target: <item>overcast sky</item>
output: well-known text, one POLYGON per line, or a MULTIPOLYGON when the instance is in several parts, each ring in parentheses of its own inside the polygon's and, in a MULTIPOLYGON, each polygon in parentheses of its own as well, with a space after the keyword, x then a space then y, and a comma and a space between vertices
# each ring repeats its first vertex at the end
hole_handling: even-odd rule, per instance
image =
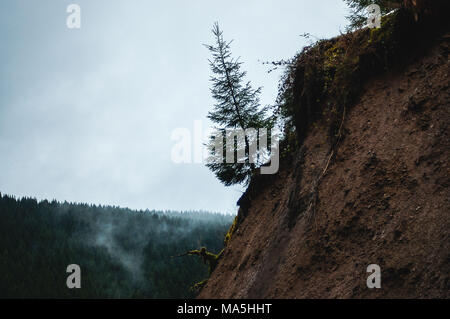
POLYGON ((240 187, 224 187, 207 168, 200 164, 176 164, 171 161, 171 150, 175 143, 170 136, 174 129, 184 127, 193 130, 194 120, 200 120, 208 127, 206 116, 214 102, 210 95, 208 51, 202 44, 213 43, 211 27, 218 20, 226 39, 234 39, 232 47, 234 56, 240 56, 254 86, 263 86, 262 104, 272 104, 275 100, 280 72, 267 74, 267 67, 260 62, 290 58, 308 42, 299 35, 306 33, 325 38, 335 36, 345 29, 347 9, 342 0, 313 1, 309 0, 195 0, 189 1, 155 0, 0 0, 0 192, 13 195, 120 206, 141 209, 207 210, 236 213, 235 203, 244 190, 240 187), (66 8, 71 2, 81 6, 81 29, 68 29, 66 25, 66 8))

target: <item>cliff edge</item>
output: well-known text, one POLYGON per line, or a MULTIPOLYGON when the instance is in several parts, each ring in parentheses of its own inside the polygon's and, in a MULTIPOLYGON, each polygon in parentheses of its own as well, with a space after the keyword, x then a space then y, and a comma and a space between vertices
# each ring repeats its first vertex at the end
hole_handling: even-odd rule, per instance
MULTIPOLYGON (((450 292, 450 167, 448 163, 450 156, 450 105, 449 72, 450 33, 447 27, 428 37, 427 44, 420 50, 406 50, 391 69, 367 77, 360 84, 360 91, 344 109, 338 107, 335 116, 338 123, 334 140, 330 141, 330 118, 326 116, 303 116, 301 125, 308 128, 300 132, 294 113, 293 121, 297 126, 297 149, 282 158, 279 173, 273 176, 260 176, 253 179, 246 193, 239 203, 241 208, 217 267, 198 298, 450 298, 450 292), (369 264, 378 264, 381 269, 381 289, 369 289, 366 284, 369 264)), ((335 50, 337 41, 345 41, 345 35, 315 46, 327 46, 325 51, 335 50)), ((332 94, 318 104, 334 103, 332 94)), ((300 108, 301 99, 293 97, 295 107, 300 108)), ((296 60, 304 59, 304 52, 296 60)), ((364 57, 359 55, 359 66, 364 57)), ((327 114, 323 107, 320 114, 327 114)))

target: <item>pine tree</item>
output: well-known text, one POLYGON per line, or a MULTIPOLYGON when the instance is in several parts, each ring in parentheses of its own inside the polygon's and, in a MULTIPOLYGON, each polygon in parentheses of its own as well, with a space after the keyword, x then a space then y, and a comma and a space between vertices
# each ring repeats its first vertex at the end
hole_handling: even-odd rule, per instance
MULTIPOLYGON (((216 102, 213 110, 208 113, 208 118, 215 123, 218 134, 224 137, 223 148, 222 152, 226 150, 227 130, 232 129, 240 129, 244 131, 251 128, 255 129, 266 128, 269 130, 272 126, 272 120, 266 117, 267 107, 261 108, 259 96, 261 92, 261 88, 253 89, 250 82, 243 83, 247 73, 241 70, 242 61, 241 63, 238 58, 232 58, 230 45, 233 41, 227 42, 223 39, 223 33, 220 29, 218 23, 214 23, 212 31, 216 41, 215 45, 205 45, 212 54, 212 58, 209 62, 213 74, 210 79, 212 83, 211 93, 216 102)), ((235 140, 235 155, 244 148, 245 158, 240 158, 241 162, 226 163, 225 155, 222 160, 208 163, 207 167, 214 172, 217 177, 227 186, 240 183, 248 183, 251 174, 258 164, 251 161, 249 157, 250 144, 255 143, 251 138, 256 139, 256 136, 245 136, 245 146, 235 140)), ((210 147, 212 155, 216 151, 214 145, 214 136, 211 136, 210 147)))
POLYGON ((401 7, 404 1, 402 0, 345 0, 351 10, 351 14, 347 18, 349 19, 350 23, 349 29, 352 30, 357 29, 362 27, 367 24, 368 13, 366 10, 367 7, 372 4, 376 4, 380 6, 381 12, 382 14, 386 14, 395 9, 401 7))

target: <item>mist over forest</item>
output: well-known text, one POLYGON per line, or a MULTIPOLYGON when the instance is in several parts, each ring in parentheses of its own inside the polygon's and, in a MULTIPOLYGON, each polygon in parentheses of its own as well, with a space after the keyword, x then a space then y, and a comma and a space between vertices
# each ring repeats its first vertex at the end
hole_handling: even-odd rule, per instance
POLYGON ((0 287, 0 297, 38 298, 192 298, 197 293, 189 288, 208 277, 208 268, 195 256, 172 258, 189 250, 205 246, 208 250, 218 253, 223 247, 223 239, 233 220, 234 216, 215 213, 192 211, 185 212, 167 211, 138 211, 110 206, 101 206, 52 201, 40 201, 30 198, 17 198, 0 194, 0 287), (69 274, 65 271, 69 264, 78 264, 81 269, 81 289, 68 289, 65 283, 69 274))

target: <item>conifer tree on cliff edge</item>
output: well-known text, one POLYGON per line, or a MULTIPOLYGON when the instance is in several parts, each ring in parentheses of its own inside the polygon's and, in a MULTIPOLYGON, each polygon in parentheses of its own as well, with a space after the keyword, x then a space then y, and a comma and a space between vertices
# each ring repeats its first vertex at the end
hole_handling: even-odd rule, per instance
MULTIPOLYGON (((216 125, 215 129, 224 137, 223 152, 226 148, 226 129, 240 129, 244 131, 251 128, 255 129, 266 128, 269 130, 272 126, 272 119, 266 117, 267 107, 261 107, 259 96, 261 92, 261 88, 253 89, 250 82, 245 82, 246 71, 241 71, 242 62, 237 58, 233 58, 231 54, 230 47, 232 41, 226 42, 223 38, 223 33, 220 29, 218 23, 215 23, 213 27, 212 32, 215 38, 215 45, 205 45, 212 54, 212 58, 209 62, 213 74, 210 79, 212 83, 211 93, 216 102, 212 111, 208 112, 208 118, 216 125)), ((217 178, 227 186, 242 183, 248 183, 250 179, 252 172, 260 163, 257 162, 253 163, 249 160, 249 141, 252 137, 246 136, 244 145, 240 145, 239 141, 235 139, 236 154, 238 154, 237 149, 245 148, 245 158, 241 158, 241 162, 227 163, 225 155, 220 162, 208 162, 207 167, 214 172, 217 178)), ((211 154, 214 155, 214 137, 211 136, 210 144, 211 154)))

